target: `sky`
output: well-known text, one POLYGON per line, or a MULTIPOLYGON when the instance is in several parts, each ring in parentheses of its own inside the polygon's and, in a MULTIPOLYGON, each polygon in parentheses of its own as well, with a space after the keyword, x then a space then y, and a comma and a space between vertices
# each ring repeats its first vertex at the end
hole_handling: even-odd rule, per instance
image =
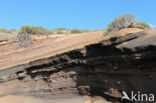
POLYGON ((103 29, 107 27, 107 26, 112 20, 120 15, 127 13, 135 15, 135 17, 141 21, 147 22, 147 23, 155 26, 156 24, 156 0, 0 0, 0 28, 11 29, 13 28, 18 29, 24 25, 41 26, 51 29, 63 27, 70 29, 86 29, 90 30, 99 29, 103 29))

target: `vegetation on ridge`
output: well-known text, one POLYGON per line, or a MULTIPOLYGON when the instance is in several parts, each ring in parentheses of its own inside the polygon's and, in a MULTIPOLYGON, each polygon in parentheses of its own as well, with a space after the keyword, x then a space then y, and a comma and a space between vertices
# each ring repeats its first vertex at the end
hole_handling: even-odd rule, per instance
POLYGON ((146 30, 147 30, 151 29, 150 25, 144 22, 138 22, 140 21, 136 19, 134 15, 130 14, 123 14, 125 15, 121 15, 113 20, 107 27, 107 29, 105 33, 106 35, 112 32, 117 31, 124 28, 138 28, 136 27, 141 28, 142 28, 146 30))
MULTIPOLYGON (((53 30, 49 29, 39 26, 35 26, 25 25, 27 26, 22 26, 21 28, 17 30, 13 29, 9 30, 4 29, 0 29, 0 32, 11 33, 11 34, 15 34, 14 36, 14 40, 19 43, 19 45, 23 47, 27 47, 28 45, 32 44, 33 40, 31 36, 32 35, 43 35, 60 34, 76 34, 80 33, 91 32, 87 30, 74 29, 70 30, 66 28, 62 28, 54 29, 53 30)), ((134 15, 130 14, 123 14, 125 15, 121 15, 113 20, 107 27, 105 34, 105 35, 109 35, 108 34, 119 30, 125 28, 141 28, 147 30, 152 29, 152 27, 148 24, 144 22, 140 22, 134 15)), ((98 30, 92 30, 95 31, 100 31, 98 30)), ((105 29, 100 29, 103 30, 105 29)))

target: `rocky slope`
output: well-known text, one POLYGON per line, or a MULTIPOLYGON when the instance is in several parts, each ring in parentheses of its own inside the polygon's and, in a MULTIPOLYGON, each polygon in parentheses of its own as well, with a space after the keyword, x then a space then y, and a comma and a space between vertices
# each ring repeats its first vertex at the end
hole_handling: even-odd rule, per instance
POLYGON ((155 71, 156 65, 156 31, 146 31, 138 30, 141 32, 132 31, 134 29, 125 29, 117 32, 113 34, 106 36, 102 41, 82 47, 83 48, 76 49, 62 53, 52 56, 33 61, 23 64, 17 65, 0 71, 0 96, 2 97, 8 95, 17 95, 32 96, 48 98, 64 97, 73 96, 83 95, 94 96, 100 96, 104 97, 107 101, 114 102, 121 102, 122 91, 126 91, 128 94, 132 91, 136 92, 140 91, 142 93, 149 93, 156 94, 156 69, 155 71), (126 32, 130 31, 132 32, 126 32))
POLYGON ((17 43, 11 42, 5 43, 7 42, 0 42, 0 70, 22 64, 39 59, 46 58, 51 56, 55 56, 56 54, 60 54, 65 52, 74 50, 80 48, 84 47, 86 45, 92 44, 102 39, 103 39, 103 35, 104 31, 100 31, 96 32, 93 32, 77 34, 65 34, 55 35, 51 35, 47 37, 39 36, 38 38, 33 36, 35 40, 31 46, 27 48, 20 48, 17 44, 17 43))

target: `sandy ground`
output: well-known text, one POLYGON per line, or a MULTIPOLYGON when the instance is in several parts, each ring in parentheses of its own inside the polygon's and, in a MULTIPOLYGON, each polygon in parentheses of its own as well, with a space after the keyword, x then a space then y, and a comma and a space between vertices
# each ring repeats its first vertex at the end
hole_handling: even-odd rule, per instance
POLYGON ((49 99, 44 99, 32 97, 20 96, 13 96, 9 95, 11 96, 6 96, 2 98, 0 98, 0 103, 85 103, 85 101, 86 101, 90 98, 88 97, 79 97, 65 98, 61 98, 51 99, 53 100, 49 99))
POLYGON ((0 103, 111 103, 109 102, 108 102, 102 98, 101 97, 97 97, 93 98, 86 96, 80 97, 82 96, 69 97, 65 98, 61 98, 45 99, 37 98, 33 97, 23 96, 14 96, 11 95, 7 96, 0 98, 0 103))

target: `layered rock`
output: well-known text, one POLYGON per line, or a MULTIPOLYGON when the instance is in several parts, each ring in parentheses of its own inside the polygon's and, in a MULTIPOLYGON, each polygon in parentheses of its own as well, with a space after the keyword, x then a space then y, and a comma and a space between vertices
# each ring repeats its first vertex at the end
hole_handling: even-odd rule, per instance
POLYGON ((155 70, 156 66, 156 46, 155 48, 156 40, 156 31, 143 31, 141 32, 133 33, 129 33, 125 35, 117 36, 113 33, 110 37, 106 36, 104 40, 98 43, 89 45, 79 49, 77 49, 67 52, 53 56, 34 61, 24 64, 11 67, 0 72, 0 91, 1 89, 0 96, 9 95, 27 95, 43 97, 47 97, 49 98, 54 97, 80 95, 99 96, 103 97, 109 101, 114 102, 121 102, 120 100, 122 96, 122 91, 126 91, 128 94, 132 91, 136 92, 140 91, 142 93, 149 93, 156 94, 155 84, 156 78, 156 74, 155 70))

